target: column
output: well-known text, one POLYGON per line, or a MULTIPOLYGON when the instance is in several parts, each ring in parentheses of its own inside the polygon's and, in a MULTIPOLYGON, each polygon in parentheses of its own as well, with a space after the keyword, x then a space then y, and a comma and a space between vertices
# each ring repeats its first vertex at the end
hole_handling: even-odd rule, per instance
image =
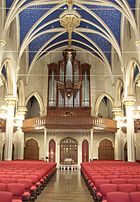
POLYGON ((93 160, 93 129, 91 129, 90 132, 90 160, 93 160))
POLYGON ((17 98, 13 96, 7 96, 6 98, 5 96, 5 100, 7 103, 7 116, 6 127, 5 142, 5 152, 4 159, 7 160, 12 160, 12 148, 13 132, 13 125, 14 127, 13 123, 14 117, 15 105, 17 101, 17 98))
POLYGON ((135 160, 135 148, 134 133, 134 110, 133 106, 136 100, 134 97, 129 97, 131 96, 124 98, 123 101, 126 107, 126 111, 127 127, 127 151, 128 161, 134 162, 135 160))
POLYGON ((121 130, 120 126, 121 128, 122 116, 122 109, 120 108, 114 108, 113 111, 115 118, 115 119, 117 122, 117 128, 118 128, 116 133, 115 134, 115 149, 114 147, 115 155, 115 160, 121 160, 122 143, 121 140, 121 130))
MULTIPOLYGON (((56 158, 57 168, 60 163, 60 143, 59 145, 56 141, 56 158)), ((57 139, 57 141, 58 141, 58 140, 57 139)))
POLYGON ((44 128, 44 161, 46 161, 47 153, 47 128, 44 128))
POLYGON ((82 150, 81 145, 82 144, 78 143, 78 164, 79 166, 81 162, 82 164, 82 150))
POLYGON ((27 108, 23 106, 18 106, 18 118, 17 116, 18 120, 18 127, 19 125, 18 132, 18 159, 24 160, 22 159, 24 159, 24 133, 22 129, 23 125, 23 120, 25 119, 25 115, 27 110, 27 108))
POLYGON ((19 159, 23 160, 24 158, 24 134, 22 130, 23 129, 19 127, 17 133, 18 138, 17 147, 17 159, 19 159))

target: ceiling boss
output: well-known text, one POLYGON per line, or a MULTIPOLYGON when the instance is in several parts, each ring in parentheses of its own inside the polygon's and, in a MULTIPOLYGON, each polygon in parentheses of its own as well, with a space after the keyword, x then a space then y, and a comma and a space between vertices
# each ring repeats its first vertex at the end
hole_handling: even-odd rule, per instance
POLYGON ((80 24, 80 19, 81 17, 78 12, 73 9, 73 0, 67 0, 68 9, 63 12, 59 17, 60 18, 60 22, 61 26, 63 26, 65 28, 68 33, 68 42, 69 46, 71 46, 72 40, 72 33, 74 32, 75 28, 79 26, 80 24))

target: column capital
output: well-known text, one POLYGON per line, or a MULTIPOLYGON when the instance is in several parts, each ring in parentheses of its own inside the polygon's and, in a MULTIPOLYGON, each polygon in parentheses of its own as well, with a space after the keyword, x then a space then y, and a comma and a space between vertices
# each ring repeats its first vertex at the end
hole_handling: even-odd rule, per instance
POLYGON ((94 129, 92 128, 91 127, 90 132, 93 132, 94 129))
POLYGON ((25 115, 27 111, 27 108, 24 106, 18 106, 18 114, 23 115, 25 115))
POLYGON ((124 97, 123 100, 124 105, 127 106, 133 106, 136 101, 136 98, 133 96, 127 96, 129 97, 124 97))
POLYGON ((15 96, 11 95, 6 95, 8 96, 5 96, 4 100, 6 101, 8 105, 10 105, 15 106, 15 105, 18 100, 19 99, 15 96))
POLYGON ((115 109, 114 107, 112 111, 115 117, 122 117, 123 111, 121 107, 115 107, 115 109))

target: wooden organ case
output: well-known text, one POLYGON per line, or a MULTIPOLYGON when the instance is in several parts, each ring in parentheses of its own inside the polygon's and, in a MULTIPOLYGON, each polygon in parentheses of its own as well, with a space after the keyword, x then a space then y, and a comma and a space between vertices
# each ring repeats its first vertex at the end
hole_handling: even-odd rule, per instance
POLYGON ((80 65, 80 61, 76 60, 76 51, 72 49, 67 49, 63 51, 63 58, 58 64, 54 63, 49 64, 48 67, 49 76, 48 81, 48 99, 47 116, 90 116, 91 112, 90 101, 90 65, 86 63, 80 65))

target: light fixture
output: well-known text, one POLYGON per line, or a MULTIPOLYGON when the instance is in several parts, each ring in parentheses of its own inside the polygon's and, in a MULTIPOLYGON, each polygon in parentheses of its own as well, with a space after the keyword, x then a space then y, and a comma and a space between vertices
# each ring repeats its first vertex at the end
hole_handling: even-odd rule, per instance
POLYGON ((81 17, 77 11, 72 7, 74 3, 74 0, 66 0, 68 7, 68 9, 67 9, 59 16, 60 20, 61 27, 62 25, 66 30, 68 33, 68 40, 70 46, 72 42, 72 33, 74 32, 75 28, 79 26, 80 24, 81 19, 80 19, 81 17))

